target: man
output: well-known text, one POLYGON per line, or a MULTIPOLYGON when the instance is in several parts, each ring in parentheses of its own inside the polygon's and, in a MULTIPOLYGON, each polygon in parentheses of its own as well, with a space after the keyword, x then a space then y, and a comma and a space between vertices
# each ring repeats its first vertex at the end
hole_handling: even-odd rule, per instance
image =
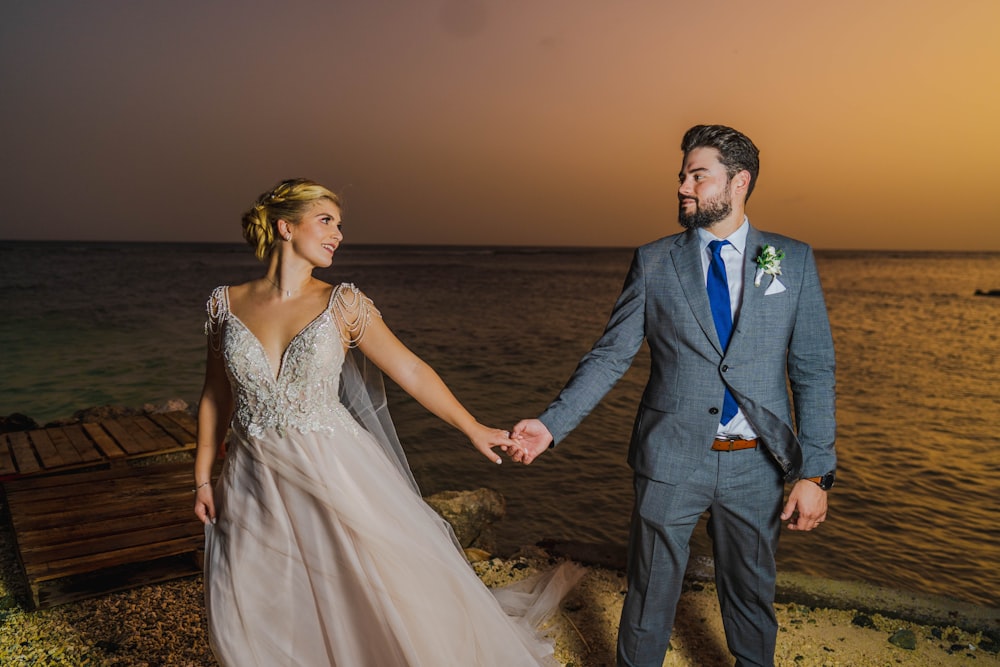
POLYGON ((636 417, 627 460, 634 470, 635 501, 629 546, 628 585, 618 637, 618 665, 632 667, 660 667, 669 641, 688 557, 690 536, 702 512, 709 511, 718 592, 729 649, 740 666, 773 665, 777 626, 773 605, 776 573, 775 553, 782 520, 793 530, 810 531, 824 521, 835 468, 834 363, 832 336, 811 248, 803 243, 751 227, 743 211, 759 174, 758 150, 748 137, 726 126, 691 127, 682 140, 683 162, 679 178, 679 222, 686 231, 639 247, 603 335, 580 363, 564 389, 539 418, 521 421, 513 430, 521 448, 511 451, 515 460, 528 463, 575 428, 626 371, 645 338, 651 351, 651 372, 636 417), (784 480, 793 484, 783 505, 784 480), (794 403, 795 428, 792 421, 788 386, 794 403))

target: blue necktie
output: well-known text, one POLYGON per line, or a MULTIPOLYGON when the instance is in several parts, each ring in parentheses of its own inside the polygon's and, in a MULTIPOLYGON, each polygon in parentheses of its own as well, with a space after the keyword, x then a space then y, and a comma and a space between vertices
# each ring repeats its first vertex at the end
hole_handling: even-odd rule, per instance
MULTIPOLYGON (((732 330, 732 316, 726 268, 721 253, 722 247, 730 242, 723 240, 714 240, 709 243, 709 248, 712 254, 707 278, 707 289, 716 330, 724 352, 728 345, 732 330)), ((738 408, 735 399, 727 388, 725 392, 720 423, 725 425, 736 415, 738 408)))

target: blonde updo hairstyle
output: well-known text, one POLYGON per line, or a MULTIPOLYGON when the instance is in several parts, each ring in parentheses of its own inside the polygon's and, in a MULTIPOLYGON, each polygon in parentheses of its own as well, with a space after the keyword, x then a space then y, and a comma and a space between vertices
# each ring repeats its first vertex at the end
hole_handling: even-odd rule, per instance
POLYGON ((328 189, 308 179, 289 179, 281 182, 258 198, 251 209, 244 213, 242 219, 243 237, 253 249, 257 258, 262 261, 267 259, 273 250, 279 237, 277 227, 278 220, 282 219, 290 223, 298 222, 309 205, 318 200, 325 198, 331 201, 340 209, 340 198, 328 189))

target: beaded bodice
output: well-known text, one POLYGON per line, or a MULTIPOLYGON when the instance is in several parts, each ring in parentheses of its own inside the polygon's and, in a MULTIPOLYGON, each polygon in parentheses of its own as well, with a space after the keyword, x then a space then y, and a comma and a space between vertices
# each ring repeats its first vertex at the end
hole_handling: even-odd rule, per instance
POLYGON ((228 287, 216 288, 207 305, 209 316, 205 331, 212 339, 213 349, 221 353, 232 390, 234 402, 233 429, 241 435, 259 437, 272 430, 283 436, 289 428, 305 433, 345 429, 357 430, 358 426, 339 399, 340 373, 345 357, 345 347, 358 344, 372 315, 379 315, 372 303, 351 284, 344 283, 334 288, 327 308, 302 329, 290 342, 281 357, 278 368, 273 368, 260 342, 245 324, 229 310, 228 287))

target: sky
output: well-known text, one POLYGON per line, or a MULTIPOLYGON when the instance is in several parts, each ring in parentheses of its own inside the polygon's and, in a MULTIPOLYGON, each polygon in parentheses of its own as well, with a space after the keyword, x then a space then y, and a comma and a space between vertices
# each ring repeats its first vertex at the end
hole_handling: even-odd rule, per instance
POLYGON ((1000 3, 995 0, 788 0, 675 2, 636 0, 369 0, 365 2, 226 0, 38 0, 3 3, 0 14, 0 239, 239 242, 239 217, 261 193, 283 178, 307 176, 343 195, 346 242, 531 246, 634 246, 677 231, 677 178, 682 134, 692 124, 721 123, 742 130, 761 148, 761 174, 747 211, 754 226, 796 237, 823 249, 1000 250, 1000 221, 994 177, 1000 146, 1000 3))

